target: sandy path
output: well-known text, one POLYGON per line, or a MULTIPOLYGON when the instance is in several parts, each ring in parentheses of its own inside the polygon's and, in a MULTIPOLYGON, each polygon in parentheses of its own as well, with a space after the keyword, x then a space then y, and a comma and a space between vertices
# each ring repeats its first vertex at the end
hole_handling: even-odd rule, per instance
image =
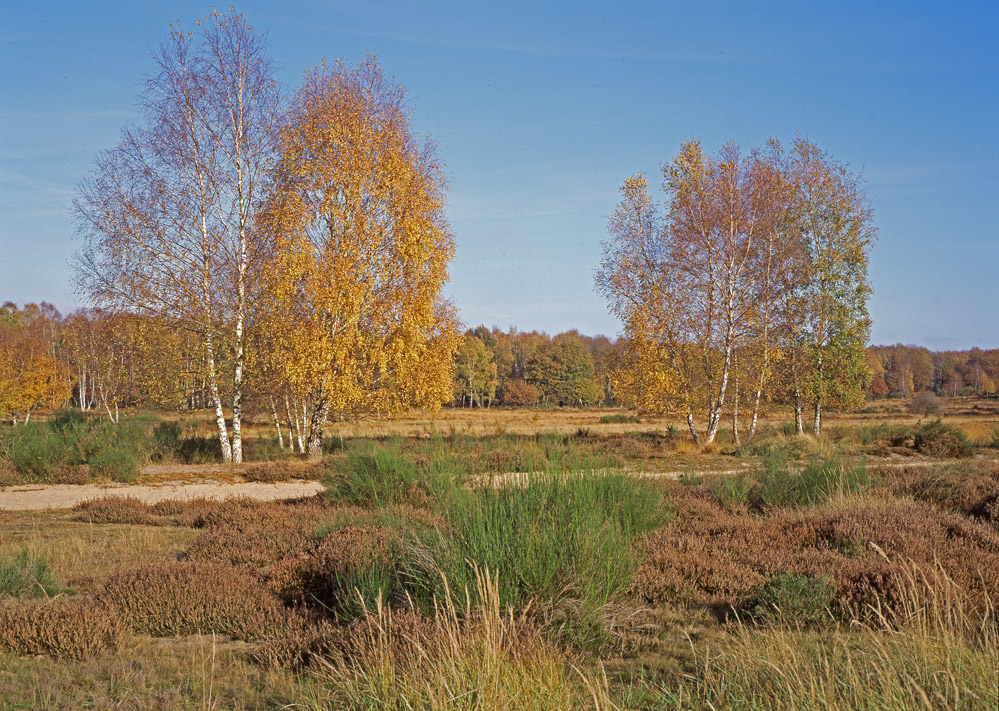
POLYGON ((184 500, 198 498, 222 499, 237 496, 244 496, 266 501, 311 496, 323 490, 322 483, 314 481, 298 481, 271 483, 245 482, 179 481, 147 485, 120 484, 50 485, 31 485, 11 486, 0 490, 0 510, 19 511, 70 508, 87 499, 110 496, 135 497, 147 503, 154 503, 166 500, 184 500))

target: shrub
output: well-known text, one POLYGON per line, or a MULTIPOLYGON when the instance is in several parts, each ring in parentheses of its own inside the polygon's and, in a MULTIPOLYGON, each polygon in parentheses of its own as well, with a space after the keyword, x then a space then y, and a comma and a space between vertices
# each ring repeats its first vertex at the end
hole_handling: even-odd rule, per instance
POLYGON ((43 556, 32 554, 24 547, 14 554, 0 554, 0 596, 21 597, 50 597, 64 592, 67 588, 51 574, 47 561, 43 556))
POLYGON ((938 419, 923 424, 917 428, 914 437, 914 448, 921 453, 936 457, 971 457, 974 453, 974 446, 960 430, 945 424, 938 419))
POLYGON ((117 573, 110 578, 96 595, 98 601, 135 631, 156 636, 167 636, 206 633, 226 634, 241 640, 252 640, 274 634, 288 623, 288 614, 274 595, 254 576, 245 570, 226 565, 199 563, 169 562, 117 573))
POLYGON ((134 457, 130 454, 120 449, 106 449, 94 455, 90 460, 90 472, 96 477, 107 477, 116 482, 134 482, 137 477, 139 467, 134 457))
POLYGON ((330 531, 309 550, 297 552, 272 566, 267 573, 268 586, 286 601, 309 605, 317 604, 332 613, 341 621, 349 621, 360 617, 366 610, 375 608, 380 601, 387 602, 402 590, 397 575, 399 552, 395 533, 384 527, 346 525, 330 531))
POLYGON ((864 463, 851 466, 840 463, 836 457, 825 459, 818 457, 812 457, 800 473, 784 458, 772 455, 765 458, 763 470, 758 473, 758 484, 751 496, 759 508, 814 505, 826 501, 835 494, 860 491, 870 486, 871 481, 864 463))
POLYGON ((640 423, 641 419, 637 415, 624 413, 619 413, 600 417, 600 422, 606 424, 611 424, 618 423, 622 424, 633 423, 640 423))
POLYGON ((945 409, 945 399, 937 396, 934 392, 928 391, 924 391, 914 395, 911 399, 908 406, 910 412, 923 416, 928 416, 932 415, 937 416, 942 415, 945 409))
POLYGON ((279 460, 287 460, 293 458, 294 452, 289 448, 282 448, 277 437, 259 437, 257 438, 243 440, 243 449, 244 461, 265 462, 271 462, 279 460))
POLYGON ((815 624, 830 616, 829 610, 836 595, 836 589, 828 576, 818 576, 791 574, 778 574, 768 579, 746 604, 744 611, 751 619, 763 624, 780 622, 797 625, 815 624))
POLYGON ((480 490, 463 499, 455 499, 448 516, 451 525, 427 540, 429 564, 425 562, 414 573, 425 611, 433 600, 452 596, 459 601, 476 590, 474 566, 499 573, 498 592, 503 605, 523 609, 535 600, 556 616, 562 612, 562 603, 573 601, 566 609, 573 609, 567 632, 584 641, 597 630, 597 614, 628 587, 640 559, 634 545, 636 538, 668 521, 672 513, 655 483, 621 476, 579 475, 567 477, 535 477, 524 487, 480 490))
POLYGON ((745 506, 755 485, 754 479, 748 476, 739 475, 735 476, 717 476, 709 481, 708 488, 723 509, 729 512, 733 512, 745 506))
POLYGON ((347 462, 338 475, 327 482, 327 494, 336 500, 359 505, 385 505, 410 501, 417 478, 417 469, 414 463, 402 455, 397 444, 385 444, 368 452, 351 454, 347 462))
POLYGON ((117 649, 127 637, 127 627, 117 615, 87 601, 60 599, 42 605, 26 603, 16 606, 0 607, 0 648, 21 655, 47 654, 76 659, 85 658, 97 653, 117 649))
POLYGON ((155 461, 174 461, 182 457, 182 427, 180 423, 175 421, 164 421, 159 423, 153 428, 151 433, 152 447, 151 458, 155 461))
POLYGON ((138 498, 125 496, 105 496, 105 497, 86 500, 78 504, 73 508, 78 512, 75 519, 97 524, 156 525, 160 524, 162 520, 152 514, 153 508, 138 498))

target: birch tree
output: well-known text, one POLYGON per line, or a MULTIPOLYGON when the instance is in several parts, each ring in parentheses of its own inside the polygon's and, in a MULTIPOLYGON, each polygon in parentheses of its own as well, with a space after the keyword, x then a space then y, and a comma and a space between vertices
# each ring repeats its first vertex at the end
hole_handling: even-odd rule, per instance
POLYGON ((792 145, 788 165, 793 185, 793 210, 801 263, 797 269, 803 274, 803 284, 798 290, 802 307, 802 332, 796 343, 802 348, 807 372, 796 395, 796 411, 800 411, 801 395, 811 401, 815 435, 821 432, 823 408, 829 406, 844 409, 854 408, 863 402, 863 390, 869 376, 865 350, 871 324, 866 302, 872 292, 867 272, 868 254, 876 239, 872 215, 858 177, 807 139, 798 137, 792 145))
POLYGON ((330 414, 357 415, 367 412, 389 413, 414 407, 437 408, 452 397, 454 352, 460 340, 453 307, 440 296, 455 245, 444 215, 446 184, 432 143, 415 139, 410 130, 404 88, 385 77, 375 58, 369 57, 358 66, 324 64, 307 73, 293 103, 281 140, 281 159, 263 223, 269 237, 268 262, 261 262, 261 327, 270 364, 297 401, 307 408, 308 454, 321 458, 323 428, 330 414))
POLYGON ((175 29, 154 56, 155 68, 139 98, 143 125, 124 128, 120 144, 98 156, 94 170, 79 188, 74 207, 84 244, 76 262, 80 289, 98 306, 163 318, 196 334, 204 349, 204 374, 215 418, 223 461, 242 461, 241 417, 248 316, 248 279, 254 236, 251 227, 258 194, 273 161, 278 95, 263 39, 240 15, 212 13, 193 33, 175 29), (225 407, 232 410, 231 436, 225 418, 225 407))

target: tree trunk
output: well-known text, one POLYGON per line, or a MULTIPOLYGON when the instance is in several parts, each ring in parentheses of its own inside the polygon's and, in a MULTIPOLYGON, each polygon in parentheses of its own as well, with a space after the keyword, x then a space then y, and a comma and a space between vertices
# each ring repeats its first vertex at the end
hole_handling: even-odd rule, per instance
POLYGON ((270 396, 270 401, 274 423, 276 428, 279 441, 279 447, 282 451, 284 448, 283 437, 280 422, 276 408, 276 404, 273 396, 270 396))
POLYGON ((817 437, 821 432, 821 404, 818 402, 816 402, 814 408, 814 433, 817 437))
POLYGON ((207 356, 206 363, 208 371, 208 381, 212 402, 214 407, 215 421, 218 433, 223 463, 232 463, 232 451, 230 443, 215 372, 214 345, 210 331, 206 338, 206 348, 207 356))
POLYGON ((321 461, 323 454, 322 449, 323 429, 326 419, 328 411, 328 404, 325 403, 325 398, 320 398, 313 408, 312 415, 310 421, 310 428, 307 452, 309 459, 315 461, 321 461))
MULTIPOLYGON (((736 446, 741 446, 738 421, 739 405, 739 383, 738 374, 736 374, 733 385, 734 385, 733 400, 733 417, 732 421, 733 427, 733 438, 736 446)), ((737 360, 735 366, 737 369, 737 360)))

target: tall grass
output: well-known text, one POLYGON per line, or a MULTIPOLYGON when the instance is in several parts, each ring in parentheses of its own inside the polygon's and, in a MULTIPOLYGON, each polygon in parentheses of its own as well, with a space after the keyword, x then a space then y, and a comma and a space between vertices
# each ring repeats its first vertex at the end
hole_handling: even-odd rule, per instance
POLYGON ((902 605, 889 612, 886 606, 875 626, 834 626, 816 632, 790 628, 761 629, 750 625, 736 625, 730 638, 702 655, 698 674, 657 683, 652 690, 631 690, 650 709, 757 709, 830 711, 844 709, 887 711, 935 709, 981 710, 999 707, 999 676, 995 660, 999 659, 999 631, 995 609, 990 603, 984 613, 973 613, 964 607, 962 591, 939 568, 928 576, 915 571, 904 572, 898 582, 905 592, 902 605))
POLYGON ((328 696, 314 705, 321 708, 380 709, 411 709, 415 711, 436 711, 468 709, 483 711, 511 711, 553 709, 611 709, 604 680, 575 672, 563 654, 540 634, 529 620, 504 609, 498 578, 487 573, 473 575, 474 588, 461 605, 453 595, 447 595, 426 620, 413 620, 410 613, 394 612, 380 603, 358 627, 347 651, 321 660, 318 673, 328 687, 328 696))

